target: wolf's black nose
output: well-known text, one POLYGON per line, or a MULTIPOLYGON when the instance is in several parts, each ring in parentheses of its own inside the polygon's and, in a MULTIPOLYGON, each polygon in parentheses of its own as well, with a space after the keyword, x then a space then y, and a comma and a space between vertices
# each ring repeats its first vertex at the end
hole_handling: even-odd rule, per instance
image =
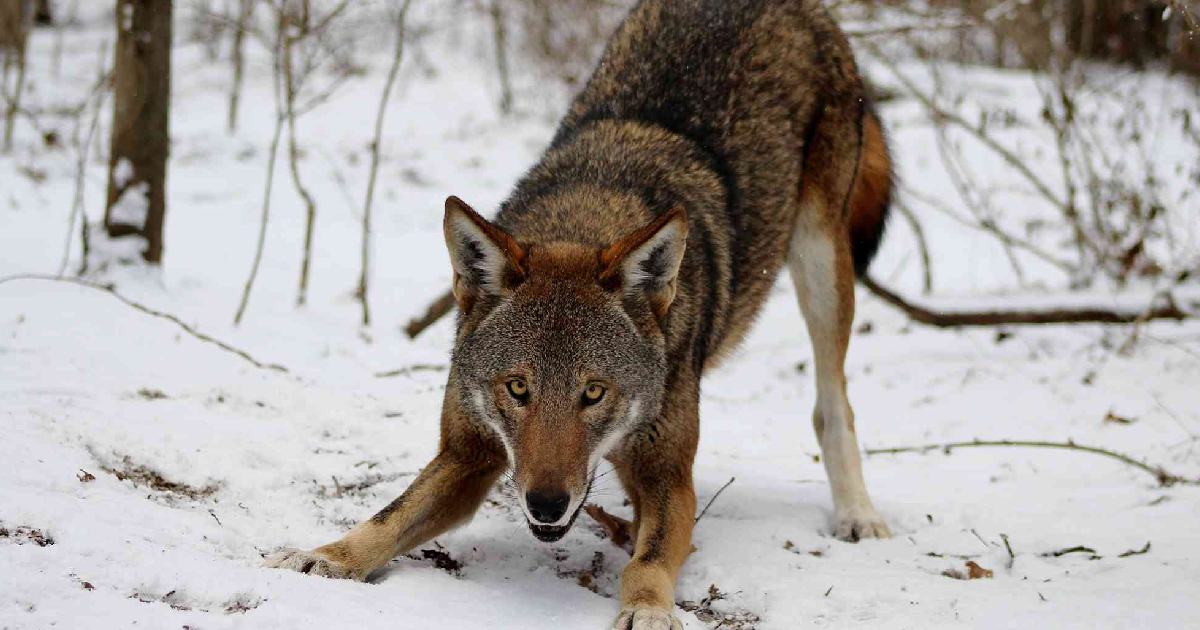
POLYGON ((556 491, 535 490, 526 493, 526 505, 530 514, 537 522, 545 524, 555 523, 562 518, 570 502, 570 495, 564 492, 556 491))

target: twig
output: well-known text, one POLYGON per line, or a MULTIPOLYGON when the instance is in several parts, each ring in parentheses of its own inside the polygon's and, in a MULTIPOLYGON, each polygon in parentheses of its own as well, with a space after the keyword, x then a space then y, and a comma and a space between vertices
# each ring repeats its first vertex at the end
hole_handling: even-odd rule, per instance
POLYGON ((984 545, 985 549, 991 550, 991 544, 984 540, 980 534, 978 533, 976 529, 972 528, 973 529, 968 530, 984 545))
POLYGON ((414 372, 431 371, 443 371, 447 369, 447 366, 434 364, 416 364, 388 371, 378 372, 373 376, 379 378, 384 378, 402 376, 406 376, 414 372))
POLYGON ((361 266, 357 296, 361 304, 362 314, 362 323, 365 327, 370 324, 369 291, 369 282, 372 208, 380 158, 380 146, 387 104, 402 61, 405 41, 405 19, 412 0, 406 0, 395 17, 396 27, 396 40, 393 58, 381 96, 374 127, 369 175, 362 220, 361 266))
POLYGON ((932 291, 933 284, 931 267, 932 267, 930 251, 924 229, 912 209, 905 203, 901 201, 894 205, 909 225, 914 234, 921 260, 923 273, 922 278, 923 293, 927 295, 932 291))
POLYGON ((718 497, 722 494, 723 491, 735 481, 735 477, 731 477, 710 499, 701 511, 696 517, 694 523, 698 523, 718 497))
POLYGON ((451 291, 447 290, 430 304, 422 315, 409 321, 403 330, 410 339, 414 339, 426 329, 452 310, 455 306, 455 299, 451 291))
POLYGON ((1006 568, 1010 570, 1012 569, 1015 561, 1015 555, 1011 546, 1008 535, 1004 533, 1000 533, 1000 536, 1003 541, 1009 557, 1006 568))
POLYGON ((892 73, 897 80, 931 115, 937 123, 949 123, 969 133, 985 146, 990 149, 1014 170, 1024 177, 1041 196, 1057 208, 1064 208, 1067 204, 1055 194, 1047 183, 1032 170, 1020 156, 994 139, 980 126, 967 120, 958 114, 947 110, 936 103, 931 97, 920 90, 911 79, 901 72, 893 61, 874 46, 869 44, 864 47, 892 73))
POLYGON ((170 321, 197 340, 210 344, 235 355, 261 369, 267 369, 284 373, 290 373, 287 368, 279 364, 261 362, 246 352, 196 329, 172 314, 157 310, 135 301, 117 292, 113 286, 99 284, 76 278, 34 274, 21 274, 0 278, 0 285, 15 281, 30 280, 69 283, 109 294, 127 306, 153 317, 170 321))
POLYGON ((1118 555, 1119 558, 1124 558, 1136 555, 1141 555, 1145 554, 1149 552, 1151 548, 1151 542, 1147 540, 1147 543, 1141 548, 1136 550, 1132 549, 1123 552, 1118 555))
POLYGON ((1093 557, 1090 559, 1098 559, 1103 558, 1094 549, 1081 545, 1043 553, 1038 555, 1045 557, 1059 557, 1073 553, 1089 553, 1093 557))
POLYGON ((938 311, 912 302, 879 284, 869 275, 859 279, 865 287, 882 300, 900 310, 917 322, 941 328, 973 326, 991 326, 1005 324, 1047 324, 1092 323, 1126 324, 1159 319, 1182 320, 1195 316, 1180 309, 1174 300, 1166 300, 1165 304, 1151 306, 1143 311, 1120 311, 1093 307, 1083 308, 1056 308, 1043 310, 1025 309, 970 311, 938 311))
POLYGON ((872 29, 848 29, 844 31, 846 36, 851 39, 881 37, 891 37, 919 32, 924 33, 970 29, 978 25, 972 22, 955 22, 943 24, 927 24, 923 23, 872 29))
POLYGON ((1072 441, 1058 442, 1031 440, 976 440, 969 441, 886 448, 863 449, 867 455, 914 453, 923 453, 935 450, 941 450, 948 454, 955 448, 984 447, 1024 447, 1072 450, 1092 453, 1110 458, 1141 470, 1153 476, 1161 486, 1184 485, 1200 485, 1200 478, 1189 478, 1170 473, 1160 466, 1151 465, 1127 455, 1104 448, 1077 444, 1072 441))
POLYGON ((79 135, 81 124, 77 121, 74 135, 76 146, 78 151, 74 187, 74 194, 64 249, 57 275, 64 274, 69 263, 71 245, 73 241, 76 221, 82 216, 82 229, 81 234, 82 244, 80 273, 87 271, 90 246, 87 233, 88 223, 85 208, 85 178, 87 167, 87 157, 99 124, 99 118, 112 76, 104 62, 107 41, 101 44, 101 55, 100 76, 79 110, 81 117, 86 110, 86 105, 94 99, 95 103, 91 119, 84 139, 80 142, 79 135))

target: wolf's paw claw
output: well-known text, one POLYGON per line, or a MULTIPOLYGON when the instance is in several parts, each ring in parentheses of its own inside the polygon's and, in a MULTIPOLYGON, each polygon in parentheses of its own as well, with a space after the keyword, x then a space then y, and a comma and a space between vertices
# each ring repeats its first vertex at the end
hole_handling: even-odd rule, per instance
POLYGON ((862 539, 875 538, 883 539, 891 537, 891 532, 883 519, 871 508, 850 510, 835 515, 835 528, 834 533, 837 538, 851 542, 857 542, 862 539))
POLYGON ((267 557, 263 562, 266 567, 290 570, 312 575, 338 579, 358 579, 351 568, 344 564, 325 557, 314 551, 304 551, 286 547, 267 557))
POLYGON ((655 608, 642 608, 638 609, 626 609, 621 612, 613 626, 613 630, 683 630, 682 624, 678 618, 669 611, 655 608))

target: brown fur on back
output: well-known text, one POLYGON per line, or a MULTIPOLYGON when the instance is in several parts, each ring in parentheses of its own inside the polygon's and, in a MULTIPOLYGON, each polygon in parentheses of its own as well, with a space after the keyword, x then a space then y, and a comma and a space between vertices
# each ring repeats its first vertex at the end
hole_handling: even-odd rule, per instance
MULTIPOLYGON (((676 300, 665 325, 670 357, 703 370, 736 344, 748 330, 784 262, 801 208, 801 189, 810 178, 813 186, 840 186, 857 167, 861 143, 867 173, 877 172, 876 133, 850 138, 864 115, 866 96, 847 41, 825 10, 812 0, 643 0, 614 35, 594 75, 573 103, 548 150, 502 206, 496 222, 522 242, 576 241, 602 249, 628 231, 677 206, 686 208, 691 225, 676 300), (817 167, 839 175, 806 178, 806 159, 812 145, 822 144, 841 159, 817 167)), ((849 236, 849 184, 841 190, 820 191, 836 215, 819 218, 849 236)), ((878 199, 877 177, 864 178, 878 199)))
POLYGON ((388 560, 469 517, 507 465, 533 535, 547 542, 561 539, 584 504, 600 458, 610 460, 634 510, 635 551, 621 578, 621 612, 615 628, 675 628, 673 583, 690 551, 697 503, 691 470, 699 441, 700 374, 744 335, 787 260, 811 337, 818 394, 813 417, 833 493, 836 534, 848 540, 889 534, 865 491, 843 365, 853 319, 854 273, 851 252, 865 260, 877 244, 890 192, 890 168, 882 129, 871 111, 846 38, 815 0, 643 0, 618 30, 592 79, 575 101, 545 155, 520 181, 492 225, 455 197, 447 200, 444 228, 460 315, 447 385, 439 453, 398 499, 335 543, 307 552, 291 550, 272 556, 271 565, 328 576, 364 579, 388 560))

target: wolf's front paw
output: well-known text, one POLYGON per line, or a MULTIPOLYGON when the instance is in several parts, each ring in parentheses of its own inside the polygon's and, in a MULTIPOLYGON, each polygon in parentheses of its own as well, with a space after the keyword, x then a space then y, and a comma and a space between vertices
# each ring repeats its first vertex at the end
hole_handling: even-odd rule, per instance
POLYGON ((891 538, 891 533, 885 522, 871 506, 857 508, 840 511, 835 514, 835 536, 840 539, 851 542, 856 542, 862 539, 873 538, 891 538))
POLYGON ((328 558, 316 551, 305 551, 289 548, 278 551, 265 559, 264 565, 271 568, 277 568, 291 570, 307 574, 340 579, 361 579, 347 564, 328 558))
POLYGON ((630 608, 622 611, 613 626, 613 630, 683 630, 683 626, 679 619, 670 611, 656 608, 642 608, 634 609, 630 608))

